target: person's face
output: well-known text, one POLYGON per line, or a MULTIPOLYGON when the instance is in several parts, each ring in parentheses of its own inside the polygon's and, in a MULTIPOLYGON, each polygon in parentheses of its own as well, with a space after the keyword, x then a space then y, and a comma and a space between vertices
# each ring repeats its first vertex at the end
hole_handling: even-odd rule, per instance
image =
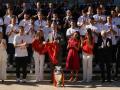
POLYGON ((14 18, 12 18, 11 21, 12 24, 16 24, 16 19, 14 18))
POLYGON ((32 19, 30 19, 30 23, 33 24, 34 22, 34 20, 32 19))
POLYGON ((23 3, 22 6, 23 8, 27 8, 27 3, 23 3))
POLYGON ((53 30, 57 30, 57 25, 53 24, 51 24, 52 31, 53 30))
POLYGON ((49 8, 53 8, 53 4, 51 3, 49 3, 49 8))
POLYGON ((75 22, 71 21, 71 23, 70 24, 73 29, 75 26, 75 22))
POLYGON ((115 16, 115 12, 113 11, 111 11, 111 15, 114 16, 115 16))
POLYGON ((57 18, 58 17, 57 14, 53 14, 53 18, 57 18))
POLYGON ((47 26, 51 26, 51 21, 48 21, 47 19, 47 26))
POLYGON ((67 16, 71 16, 71 11, 69 10, 66 12, 67 16))
POLYGON ((73 38, 76 38, 78 35, 76 32, 73 34, 73 38))
POLYGON ((36 7, 39 8, 40 8, 41 4, 38 2, 37 1, 36 7))
POLYGON ((38 19, 41 20, 43 19, 43 15, 40 13, 36 14, 38 15, 38 19))
POLYGON ((29 15, 28 14, 24 14, 24 19, 28 20, 29 19, 29 15))
POLYGON ((88 23, 90 24, 94 24, 94 20, 90 19, 88 19, 88 23))
POLYGON ((24 34, 24 28, 19 28, 19 32, 21 36, 22 35, 24 34))
POLYGON ((93 13, 93 9, 94 8, 90 7, 88 8, 88 12, 93 13))
POLYGON ((112 18, 111 17, 107 17, 107 22, 110 23, 112 22, 112 18))
POLYGON ((97 9, 97 14, 101 14, 101 10, 99 9, 97 9))
POLYGON ((12 15, 13 11, 14 10, 8 9, 8 14, 12 15))

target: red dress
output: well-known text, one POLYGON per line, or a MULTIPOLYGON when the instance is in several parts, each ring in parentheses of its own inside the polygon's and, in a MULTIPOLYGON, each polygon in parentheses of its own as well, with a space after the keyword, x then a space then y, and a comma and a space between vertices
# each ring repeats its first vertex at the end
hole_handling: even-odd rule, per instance
POLYGON ((69 45, 68 49, 69 47, 68 56, 67 54, 66 68, 70 70, 79 70, 80 68, 80 56, 78 50, 75 49, 75 47, 79 47, 78 46, 80 42, 81 41, 71 38, 68 42, 69 45))

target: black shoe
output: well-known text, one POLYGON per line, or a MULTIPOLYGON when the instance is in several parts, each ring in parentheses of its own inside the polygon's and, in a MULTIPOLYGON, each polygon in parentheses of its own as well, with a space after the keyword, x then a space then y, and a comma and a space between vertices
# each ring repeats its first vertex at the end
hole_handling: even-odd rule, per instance
POLYGON ((102 80, 102 83, 105 83, 105 80, 102 80))
POLYGON ((2 83, 4 83, 4 80, 2 80, 2 83))
POLYGON ((114 77, 114 80, 117 81, 118 81, 118 77, 114 77))
POLYGON ((111 83, 112 81, 111 80, 107 80, 107 82, 111 83))

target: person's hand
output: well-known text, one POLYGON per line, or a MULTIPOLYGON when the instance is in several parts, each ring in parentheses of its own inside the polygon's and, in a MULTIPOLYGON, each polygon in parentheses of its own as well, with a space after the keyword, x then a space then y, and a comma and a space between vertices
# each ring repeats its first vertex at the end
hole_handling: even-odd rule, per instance
POLYGON ((43 43, 44 44, 46 44, 45 40, 43 43))

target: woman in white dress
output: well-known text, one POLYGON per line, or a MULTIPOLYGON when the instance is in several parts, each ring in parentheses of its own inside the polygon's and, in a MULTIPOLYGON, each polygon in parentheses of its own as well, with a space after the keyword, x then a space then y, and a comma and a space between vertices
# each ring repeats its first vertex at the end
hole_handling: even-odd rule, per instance
POLYGON ((6 74, 7 60, 7 54, 6 50, 7 46, 6 47, 6 42, 3 38, 3 35, 1 31, 0 34, 0 81, 1 79, 3 83, 6 78, 6 74))

